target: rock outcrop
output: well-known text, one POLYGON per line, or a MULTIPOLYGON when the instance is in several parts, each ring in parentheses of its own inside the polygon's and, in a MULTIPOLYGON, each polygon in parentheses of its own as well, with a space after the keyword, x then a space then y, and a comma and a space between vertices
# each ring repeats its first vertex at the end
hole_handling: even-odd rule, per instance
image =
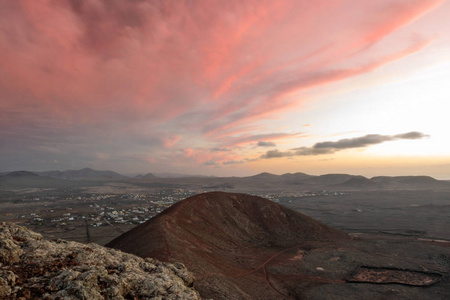
POLYGON ((193 287, 194 278, 182 263, 164 263, 152 258, 142 258, 116 250, 107 248, 94 244, 82 244, 75 242, 61 240, 53 241, 44 240, 40 234, 31 231, 24 227, 9 223, 0 223, 0 299, 138 299, 202 299, 193 287))

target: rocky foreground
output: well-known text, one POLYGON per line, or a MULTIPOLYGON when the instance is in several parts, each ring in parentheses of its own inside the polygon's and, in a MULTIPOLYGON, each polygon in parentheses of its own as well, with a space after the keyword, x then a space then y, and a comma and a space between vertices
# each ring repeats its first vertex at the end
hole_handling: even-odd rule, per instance
POLYGON ((182 263, 166 263, 150 258, 145 259, 116 250, 110 249, 94 244, 83 244, 63 240, 51 241, 44 240, 40 234, 31 231, 24 227, 8 223, 0 223, 0 299, 157 299, 202 299, 193 287, 194 278, 182 263))

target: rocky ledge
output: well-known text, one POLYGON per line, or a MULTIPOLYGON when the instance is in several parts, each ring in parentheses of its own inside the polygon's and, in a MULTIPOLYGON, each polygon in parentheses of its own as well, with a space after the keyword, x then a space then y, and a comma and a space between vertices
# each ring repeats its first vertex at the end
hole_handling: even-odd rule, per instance
POLYGON ((42 235, 31 231, 24 227, 9 223, 0 223, 0 299, 138 299, 201 299, 197 291, 193 288, 194 278, 182 263, 166 263, 150 258, 143 259, 136 256, 100 246, 95 244, 84 244, 64 240, 48 241, 43 239, 42 235))

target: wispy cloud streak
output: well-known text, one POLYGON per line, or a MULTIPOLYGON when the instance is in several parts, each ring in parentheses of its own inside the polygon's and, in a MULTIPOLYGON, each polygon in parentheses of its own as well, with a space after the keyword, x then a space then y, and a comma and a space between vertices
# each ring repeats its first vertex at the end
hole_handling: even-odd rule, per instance
POLYGON ((396 135, 387 135, 371 134, 360 137, 348 139, 343 139, 336 141, 327 141, 314 144, 312 147, 305 147, 295 148, 290 151, 269 150, 260 158, 275 158, 280 157, 305 156, 327 154, 331 154, 342 150, 356 148, 362 148, 390 141, 393 141, 402 139, 413 140, 428 137, 428 135, 418 132, 410 132, 396 135))

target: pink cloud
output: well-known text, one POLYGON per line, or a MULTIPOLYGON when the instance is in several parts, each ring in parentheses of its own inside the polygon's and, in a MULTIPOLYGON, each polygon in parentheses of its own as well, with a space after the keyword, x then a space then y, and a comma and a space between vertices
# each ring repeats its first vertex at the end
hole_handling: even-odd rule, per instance
MULTIPOLYGON (((0 63, 4 72, 15 90, 25 93, 27 99, 63 114, 86 113, 92 109, 128 113, 144 117, 171 118, 190 109, 194 105, 216 98, 221 114, 229 115, 247 106, 256 104, 258 95, 283 90, 285 72, 291 68, 297 68, 293 74, 304 76, 331 67, 334 60, 351 55, 357 50, 367 47, 436 6, 440 1, 401 1, 397 4, 370 4, 381 12, 373 16, 364 11, 366 4, 349 11, 352 15, 362 15, 355 19, 371 17, 364 31, 357 32, 330 48, 328 39, 319 37, 328 31, 331 36, 337 31, 342 32, 339 23, 349 17, 345 14, 335 18, 336 30, 320 19, 335 13, 334 9, 350 9, 336 1, 324 1, 311 6, 302 1, 250 2, 230 1, 226 4, 210 1, 199 1, 190 6, 186 2, 144 1, 140 2, 120 1, 62 1, 55 5, 50 1, 15 1, 11 4, 3 4, 2 25, 4 29, 0 37, 2 42, 0 63), (245 99, 236 102, 228 98, 242 92, 248 95, 245 99), (317 62, 309 63, 311 57, 316 57, 317 62), (307 63, 309 70, 300 68, 307 63), (223 14, 214 14, 220 8, 223 14), (283 56, 291 58, 284 62, 283 56)), ((278 104, 264 103, 262 110, 277 108, 278 104)), ((344 28, 355 25, 345 21, 344 28)))
POLYGON ((174 147, 177 142, 181 140, 181 137, 177 135, 175 136, 169 136, 164 138, 163 140, 163 144, 165 148, 170 148, 174 147))
MULTIPOLYGON (((412 2, 401 2, 391 6, 369 7, 364 7, 369 11, 380 11, 380 17, 378 14, 368 15, 360 7, 350 11, 358 21, 368 24, 359 30, 353 30, 346 14, 339 15, 333 18, 337 28, 326 28, 331 31, 323 34, 339 37, 339 42, 330 42, 317 36, 310 36, 310 32, 306 33, 305 40, 298 39, 308 45, 326 43, 309 52, 300 52, 300 57, 286 61, 272 68, 260 68, 258 74, 241 79, 246 85, 236 87, 235 91, 230 91, 231 96, 238 97, 243 94, 248 96, 244 100, 247 109, 243 111, 241 101, 231 101, 217 107, 215 117, 206 125, 211 135, 215 135, 224 130, 242 125, 287 109, 297 104, 288 99, 290 93, 368 73, 394 61, 399 60, 422 50, 431 43, 430 38, 418 41, 413 40, 411 45, 406 45, 399 49, 388 47, 390 53, 384 54, 373 53, 370 49, 388 35, 411 22, 442 3, 442 1, 416 1, 412 2), (366 55, 362 64, 358 56, 366 55), (332 34, 334 30, 340 31, 336 34, 332 34), (346 31, 355 31, 350 33, 346 36, 346 31)), ((268 58, 279 53, 265 53, 267 62, 272 60, 268 58)), ((324 30, 318 24, 314 24, 320 28, 316 31, 324 30)), ((226 82, 228 90, 230 84, 226 82)))
POLYGON ((195 148, 197 149, 190 148, 186 148, 177 153, 168 155, 166 158, 174 162, 177 162, 183 164, 190 163, 194 163, 198 165, 203 165, 214 166, 222 164, 229 161, 238 161, 242 159, 242 156, 234 153, 230 151, 212 151, 211 149, 201 148, 195 148))
MULTIPOLYGON (((0 111, 13 113, 1 113, 0 126, 5 129, 0 133, 0 141, 25 144, 28 138, 45 149, 63 152, 72 135, 78 143, 85 143, 84 154, 93 142, 102 144, 91 153, 103 153, 112 144, 125 141, 140 154, 155 149, 177 151, 185 146, 184 156, 198 162, 243 161, 240 155, 209 153, 204 145, 231 147, 266 140, 287 139, 299 134, 267 134, 258 123, 299 105, 288 97, 294 92, 369 73, 385 65, 423 51, 432 40, 428 35, 418 40, 406 38, 394 44, 384 43, 386 38, 442 4, 442 0, 318 1, 297 0, 271 1, 250 0, 246 1, 184 1, 72 0, 50 1, 17 0, 0 2, 0 111)), ((130 150, 117 146, 120 155, 128 155, 130 150)))

